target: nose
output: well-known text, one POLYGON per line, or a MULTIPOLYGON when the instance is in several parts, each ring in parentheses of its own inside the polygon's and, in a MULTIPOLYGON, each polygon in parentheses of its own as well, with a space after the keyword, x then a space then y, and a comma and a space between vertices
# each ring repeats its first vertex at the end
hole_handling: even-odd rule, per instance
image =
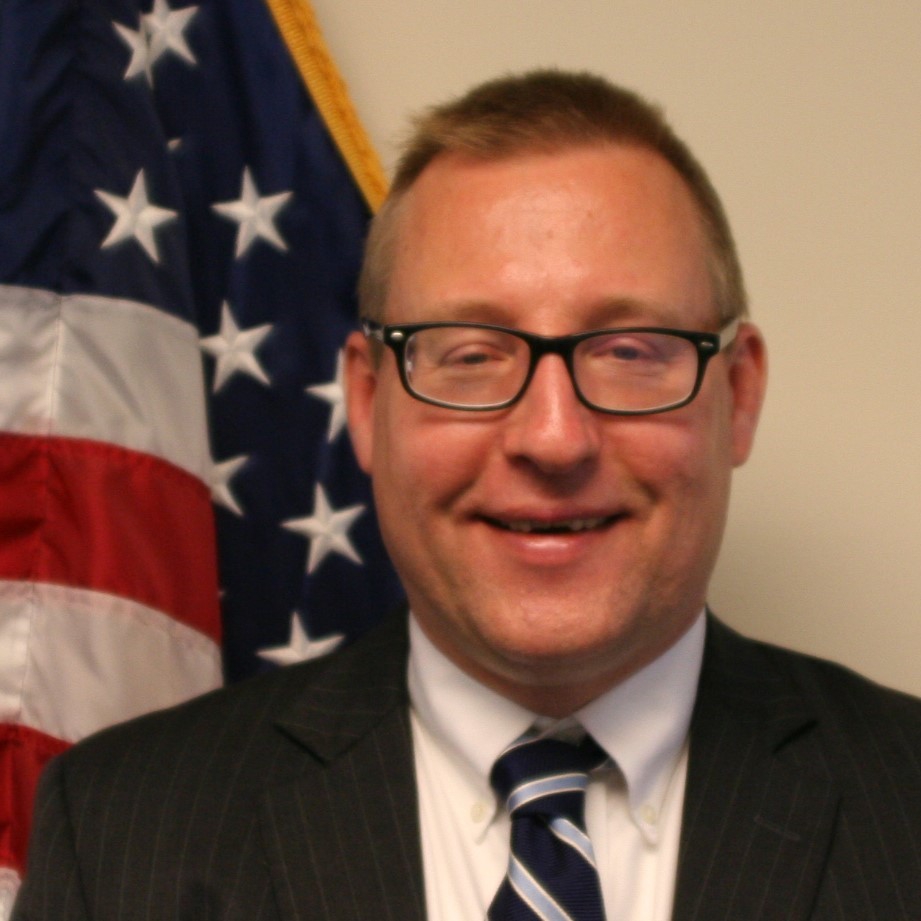
POLYGON ((583 467, 597 456, 600 440, 597 413, 582 404, 578 397, 563 358, 557 355, 545 355, 539 361, 526 391, 510 410, 503 429, 504 448, 509 457, 526 460, 544 473, 554 475, 571 472, 583 467))

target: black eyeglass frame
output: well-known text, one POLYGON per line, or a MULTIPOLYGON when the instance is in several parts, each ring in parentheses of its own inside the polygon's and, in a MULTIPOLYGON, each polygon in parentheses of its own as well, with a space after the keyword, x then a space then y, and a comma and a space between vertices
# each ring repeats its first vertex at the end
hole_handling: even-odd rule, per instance
POLYGON ((402 385, 410 396, 427 404, 467 412, 481 412, 501 410, 515 404, 526 392, 539 360, 547 354, 555 354, 564 359, 575 394, 581 403, 592 410, 611 415, 629 416, 657 414, 678 409, 689 404, 697 396, 710 360, 734 343, 742 318, 736 318, 725 325, 716 333, 647 326, 605 328, 561 336, 546 336, 493 324, 469 322, 435 322, 404 324, 382 324, 362 317, 361 326, 365 336, 390 348, 394 353, 402 385), (651 409, 629 410, 610 409, 594 404, 582 393, 576 378, 573 355, 577 346, 584 340, 611 333, 651 333, 671 335, 689 341, 695 346, 698 360, 696 378, 690 394, 682 400, 651 409), (414 390, 406 372, 405 349, 412 335, 422 330, 446 327, 462 327, 495 331, 511 335, 525 342, 529 348, 529 367, 521 386, 514 396, 499 403, 484 405, 461 405, 428 397, 414 390))

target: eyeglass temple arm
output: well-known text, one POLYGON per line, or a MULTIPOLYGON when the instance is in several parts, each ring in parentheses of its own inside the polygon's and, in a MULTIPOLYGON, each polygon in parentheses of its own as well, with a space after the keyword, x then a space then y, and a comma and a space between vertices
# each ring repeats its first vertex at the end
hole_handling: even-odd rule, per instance
POLYGON ((716 352, 721 352, 733 343, 737 335, 739 327, 743 319, 738 317, 726 324, 719 332, 718 337, 719 344, 716 352))

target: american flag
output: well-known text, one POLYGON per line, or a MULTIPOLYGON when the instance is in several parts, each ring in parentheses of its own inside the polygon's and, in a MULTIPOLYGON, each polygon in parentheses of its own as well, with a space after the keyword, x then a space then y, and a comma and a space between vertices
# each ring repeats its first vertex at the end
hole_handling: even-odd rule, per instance
POLYGON ((355 463, 344 426, 339 349, 355 322, 354 288, 366 222, 385 191, 383 178, 304 0, 0 0, 0 709, 0 919, 8 911, 23 871, 32 797, 38 773, 48 758, 100 727, 284 663, 323 654, 362 632, 399 600, 400 590, 381 545, 366 482, 355 463))

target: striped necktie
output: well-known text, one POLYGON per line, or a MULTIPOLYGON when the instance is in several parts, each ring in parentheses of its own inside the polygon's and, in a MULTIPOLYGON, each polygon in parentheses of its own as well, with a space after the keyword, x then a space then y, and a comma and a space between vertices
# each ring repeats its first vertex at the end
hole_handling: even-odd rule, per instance
POLYGON ((511 847, 508 871, 486 914, 490 921, 605 921, 599 879, 592 847, 585 828, 584 804, 589 772, 603 763, 606 755, 589 736, 578 745, 554 739, 537 739, 527 733, 506 749, 494 765, 490 778, 493 787, 505 803, 511 818, 511 847))

